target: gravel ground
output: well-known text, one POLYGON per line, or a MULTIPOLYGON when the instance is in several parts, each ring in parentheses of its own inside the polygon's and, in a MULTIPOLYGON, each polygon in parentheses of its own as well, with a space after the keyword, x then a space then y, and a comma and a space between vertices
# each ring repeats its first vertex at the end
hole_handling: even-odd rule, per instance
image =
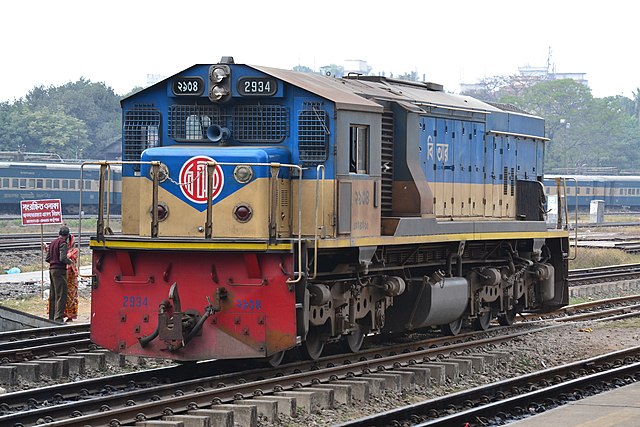
MULTIPOLYGON (((634 319, 606 322, 585 322, 581 324, 568 325, 545 332, 527 335, 500 346, 498 350, 508 352, 509 356, 483 373, 463 376, 455 383, 449 381, 441 386, 419 387, 409 393, 385 393, 363 404, 358 403, 349 407, 341 406, 334 410, 322 410, 315 414, 300 413, 296 418, 281 417, 281 421, 274 425, 293 427, 325 426, 363 417, 413 403, 430 399, 450 393, 560 365, 625 348, 640 345, 640 319, 634 319)), ((263 423, 263 427, 275 424, 263 423)))
MULTIPOLYGON (((607 322, 586 322, 579 324, 565 325, 545 332, 526 335, 501 346, 498 349, 510 355, 483 373, 463 376, 456 383, 448 382, 440 386, 420 387, 411 392, 396 393, 388 392, 372 398, 368 402, 355 404, 348 407, 341 405, 332 410, 321 410, 313 415, 301 411, 296 418, 281 416, 277 426, 299 427, 324 426, 362 417, 397 407, 432 398, 453 392, 543 369, 640 344, 640 318, 607 322)), ((11 284, 3 286, 0 290, 0 304, 4 300, 28 300, 30 296, 40 295, 40 284, 11 284)), ((0 253, 0 264, 3 268, 14 265, 39 264, 39 254, 32 255, 18 254, 8 255, 0 253)), ((89 286, 81 286, 81 306, 88 303, 89 286)), ((31 388, 34 384, 21 384, 12 390, 31 388)), ((112 368, 101 375, 116 374, 119 369, 112 368)), ((88 378, 98 374, 92 371, 84 376, 88 378)), ((273 424, 262 421, 260 426, 273 426, 273 424)), ((598 298, 618 296, 598 294, 598 298)), ((38 387, 48 382, 44 381, 38 387)), ((78 377, 71 380, 83 379, 78 377)))

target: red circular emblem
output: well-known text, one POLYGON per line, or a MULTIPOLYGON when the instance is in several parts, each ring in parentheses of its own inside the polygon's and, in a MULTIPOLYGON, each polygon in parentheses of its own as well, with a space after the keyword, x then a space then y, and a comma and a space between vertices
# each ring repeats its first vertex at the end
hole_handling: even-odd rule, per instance
MULTIPOLYGON (((207 163, 215 161, 211 158, 206 156, 195 156, 186 161, 180 170, 179 181, 181 190, 187 199, 195 203, 207 203, 207 163)), ((223 187, 224 181, 224 177, 223 172, 220 166, 216 164, 214 170, 213 180, 212 201, 219 195, 223 187)))

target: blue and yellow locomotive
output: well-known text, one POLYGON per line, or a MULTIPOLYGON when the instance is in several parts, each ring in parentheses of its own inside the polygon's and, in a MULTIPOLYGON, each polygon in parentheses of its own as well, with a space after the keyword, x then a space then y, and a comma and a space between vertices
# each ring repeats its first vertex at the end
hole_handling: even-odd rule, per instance
POLYGON ((548 311, 567 303, 568 232, 548 229, 544 221, 543 159, 545 140, 543 119, 445 92, 440 85, 358 75, 338 78, 235 63, 229 56, 216 65, 196 65, 123 100, 122 235, 110 235, 101 217, 93 242, 92 340, 104 347, 120 353, 188 360, 219 358, 265 358, 277 364, 286 350, 298 348, 309 358, 319 358, 326 343, 340 341, 348 351, 358 351, 366 334, 408 331, 435 326, 450 334, 457 334, 465 322, 486 330, 493 318, 510 325, 518 311, 548 311))

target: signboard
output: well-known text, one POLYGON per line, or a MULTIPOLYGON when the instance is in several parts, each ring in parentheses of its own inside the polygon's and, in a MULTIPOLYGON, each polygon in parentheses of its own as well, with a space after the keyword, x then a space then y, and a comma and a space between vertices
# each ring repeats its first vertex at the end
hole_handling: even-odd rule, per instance
POLYGON ((20 202, 21 208, 22 225, 34 225, 57 224, 63 224, 62 217, 61 199, 48 199, 46 200, 25 200, 20 202))

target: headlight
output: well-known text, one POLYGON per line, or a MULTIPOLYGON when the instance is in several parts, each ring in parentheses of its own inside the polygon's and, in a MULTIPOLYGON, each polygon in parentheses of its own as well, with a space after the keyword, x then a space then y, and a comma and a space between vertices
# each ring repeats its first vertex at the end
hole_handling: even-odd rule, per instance
POLYGON ((213 70, 210 75, 210 79, 215 83, 219 83, 223 80, 228 76, 228 72, 224 69, 219 67, 214 69, 213 70))
POLYGON ((214 87, 211 90, 210 96, 215 100, 219 100, 221 99, 229 93, 227 89, 221 86, 218 85, 214 87))
POLYGON ((239 165, 235 167, 233 174, 236 181, 243 184, 248 182, 252 179, 253 175, 253 171, 250 165, 239 165))

